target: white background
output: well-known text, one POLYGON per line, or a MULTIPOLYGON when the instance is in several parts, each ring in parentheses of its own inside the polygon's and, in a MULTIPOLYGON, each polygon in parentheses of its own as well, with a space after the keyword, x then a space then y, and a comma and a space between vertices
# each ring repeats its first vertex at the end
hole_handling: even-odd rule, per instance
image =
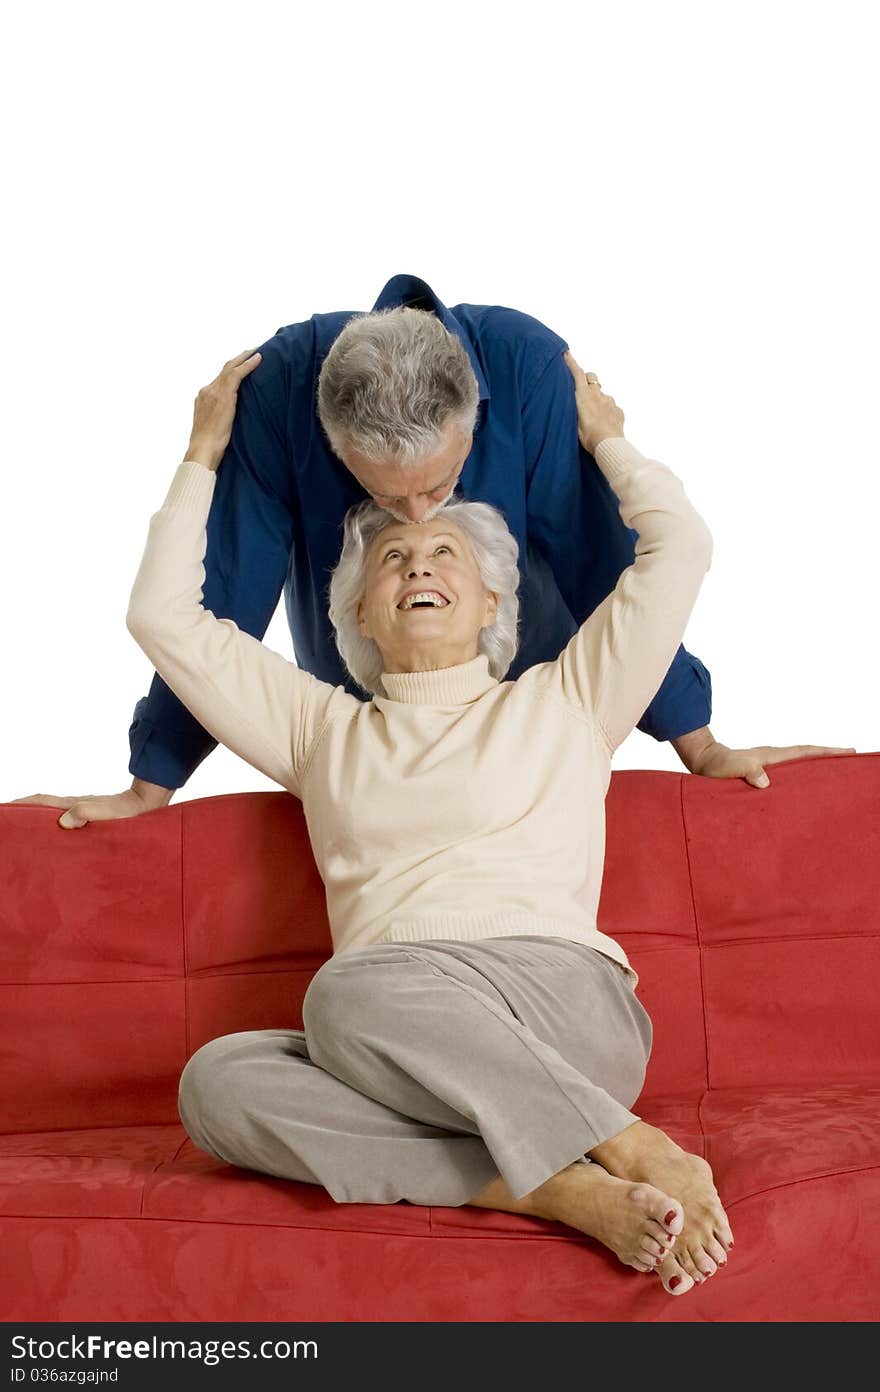
MULTIPOLYGON (((130 787, 128 725, 153 672, 124 623, 149 524, 187 447, 195 394, 230 357, 315 312, 371 308, 386 280, 400 271, 422 276, 445 302, 505 303, 535 315, 559 333, 625 411, 627 437, 676 471, 714 535, 714 559, 684 641, 713 673, 715 737, 731 745, 817 743, 879 749, 876 675, 878 467, 877 64, 873 7, 862 3, 479 4, 178 4, 27 4, 6 15, 0 86, 4 138, 3 493, 0 533, 4 674, 0 689, 0 802, 37 792, 76 796, 130 787)), ((223 748, 215 749, 174 800, 277 786, 223 748)), ((682 770, 673 748, 634 731, 614 766, 682 770)), ((282 601, 263 641, 293 657, 282 601)))

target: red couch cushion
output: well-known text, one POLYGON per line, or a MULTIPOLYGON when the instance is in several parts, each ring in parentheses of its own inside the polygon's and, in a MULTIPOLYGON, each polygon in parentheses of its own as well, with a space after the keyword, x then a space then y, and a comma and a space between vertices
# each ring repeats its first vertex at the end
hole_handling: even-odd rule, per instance
POLYGON ((423 1318, 568 1320, 803 1319, 876 1317, 880 1268, 876 1168, 880 1147, 880 1086, 837 1085, 826 1088, 711 1092, 689 1101, 657 1098, 642 1113, 689 1150, 708 1155, 734 1230, 736 1243, 728 1269, 685 1301, 671 1301, 655 1279, 626 1269, 599 1244, 561 1224, 485 1209, 335 1203, 321 1187, 287 1181, 222 1163, 196 1149, 179 1126, 87 1129, 0 1137, 0 1213, 17 1223, 7 1230, 18 1254, 14 1287, 4 1304, 9 1319, 418 1319, 423 1318), (61 1253, 77 1275, 65 1290, 48 1291, 39 1256, 49 1231, 55 1261, 61 1253), (839 1289, 851 1266, 840 1257, 841 1237, 852 1243, 852 1214, 860 1216, 856 1254, 862 1288, 839 1289), (223 1254, 223 1280, 203 1267, 195 1290, 192 1251, 223 1254), (461 1259, 457 1239, 467 1239, 484 1254, 479 1273, 461 1259), (89 1268, 98 1255, 113 1282, 100 1285, 89 1268), (264 1260, 267 1249, 275 1255, 268 1293, 264 1260), (130 1251, 125 1264, 117 1264, 120 1240, 130 1251))

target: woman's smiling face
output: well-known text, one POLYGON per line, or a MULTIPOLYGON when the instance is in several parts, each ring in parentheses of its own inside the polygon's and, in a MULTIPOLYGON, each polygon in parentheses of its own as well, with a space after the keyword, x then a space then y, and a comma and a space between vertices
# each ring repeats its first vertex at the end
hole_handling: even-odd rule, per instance
POLYGON ((497 614, 498 596, 484 586, 467 533, 443 515, 418 523, 391 522, 374 539, 367 558, 364 595, 356 608, 360 633, 378 643, 388 673, 440 669, 469 661, 477 656, 477 640, 481 629, 492 624, 497 614), (407 596, 418 593, 435 596, 436 604, 412 607, 403 604, 407 596))

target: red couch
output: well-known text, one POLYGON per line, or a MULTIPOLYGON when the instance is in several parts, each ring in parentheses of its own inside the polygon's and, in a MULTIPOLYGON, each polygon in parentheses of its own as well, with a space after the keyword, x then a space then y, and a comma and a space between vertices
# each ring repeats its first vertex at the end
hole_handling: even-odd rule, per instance
POLYGON ((615 772, 607 801, 608 837, 600 926, 622 942, 642 976, 638 990, 656 1025, 654 1052, 637 1112, 710 1162, 737 1239, 727 1268, 681 1298, 666 1295, 656 1277, 626 1268, 601 1246, 562 1224, 470 1207, 337 1205, 321 1187, 278 1179, 218 1162, 191 1144, 176 1115, 177 1084, 186 1059, 207 1039, 236 1030, 300 1024, 307 981, 330 952, 323 897, 298 800, 280 791, 208 797, 126 820, 61 831, 56 808, 0 805, 0 897, 3 951, 2 1176, 2 1318, 8 1321, 680 1321, 869 1321, 880 1315, 880 940, 880 753, 801 759, 770 767, 770 789, 670 772, 615 772))

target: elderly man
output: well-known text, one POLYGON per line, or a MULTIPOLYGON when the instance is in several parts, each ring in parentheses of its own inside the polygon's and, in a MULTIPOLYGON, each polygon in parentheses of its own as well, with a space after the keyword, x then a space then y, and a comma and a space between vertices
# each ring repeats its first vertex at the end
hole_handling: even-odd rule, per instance
MULTIPOLYGON (((624 527, 615 495, 596 464, 579 443, 574 383, 564 357, 568 343, 532 316, 507 307, 461 304, 448 309, 422 279, 401 273, 387 282, 372 312, 406 306, 427 312, 461 342, 476 383, 472 432, 445 426, 417 356, 407 363, 408 399, 375 360, 365 390, 376 398, 377 421, 360 421, 361 441, 348 439, 344 426, 350 387, 363 391, 364 354, 346 358, 321 377, 330 349, 356 311, 328 312, 283 328, 261 346, 260 365, 242 383, 231 437, 219 468, 207 529, 204 605, 255 637, 263 638, 282 591, 298 666, 367 700, 340 660, 328 614, 327 583, 338 558, 345 512, 367 494, 403 521, 425 521, 454 489, 463 499, 489 502, 501 509, 518 543, 522 576, 520 648, 506 678, 513 680, 533 664, 553 660, 634 559, 635 532, 624 527), (376 453, 375 440, 384 434, 390 441, 386 457, 376 453), (346 362, 357 363, 358 381, 346 382, 346 362), (335 411, 344 425, 326 432, 335 411), (412 446, 421 439, 430 442, 424 455, 412 446)), ((58 824, 82 828, 91 820, 130 816, 165 805, 217 744, 156 674, 148 695, 137 702, 129 732, 131 787, 116 795, 73 798, 38 795, 18 800, 67 808, 58 824)), ((716 741, 709 729, 712 684, 705 666, 682 646, 636 728, 672 744, 688 771, 712 777, 742 777, 754 787, 768 786, 764 764, 807 755, 853 751, 815 746, 734 750, 716 741)))

